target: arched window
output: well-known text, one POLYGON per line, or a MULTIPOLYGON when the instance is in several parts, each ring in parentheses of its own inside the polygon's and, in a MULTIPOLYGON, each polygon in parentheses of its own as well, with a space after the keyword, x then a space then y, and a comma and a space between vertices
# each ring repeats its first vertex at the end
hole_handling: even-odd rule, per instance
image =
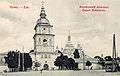
POLYGON ((50 39, 50 43, 52 41, 51 37, 50 39))
POLYGON ((49 57, 50 58, 51 58, 50 54, 49 57))
POLYGON ((43 46, 47 46, 47 39, 43 39, 43 46))
POLYGON ((50 46, 52 46, 52 39, 50 37, 50 46))
POLYGON ((41 55, 41 58, 43 58, 43 55, 41 55))
POLYGON ((43 42, 47 42, 46 38, 45 40, 44 38, 43 42))
POLYGON ((43 32, 45 35, 46 31, 46 28, 43 28, 43 32))
POLYGON ((40 41, 41 41, 40 37, 39 40, 40 41))
POLYGON ((42 29, 45 30, 45 28, 42 29))
POLYGON ((47 58, 47 57, 46 53, 44 57, 47 58))
POLYGON ((41 46, 41 38, 40 39, 39 37, 38 42, 41 46))

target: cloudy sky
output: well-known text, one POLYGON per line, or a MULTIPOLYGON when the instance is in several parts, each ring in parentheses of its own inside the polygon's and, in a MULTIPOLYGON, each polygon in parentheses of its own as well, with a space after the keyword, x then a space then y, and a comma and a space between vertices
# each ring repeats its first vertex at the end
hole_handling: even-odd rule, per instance
MULTIPOLYGON (((76 48, 76 44, 80 43, 86 53, 90 56, 100 55, 102 54, 107 55, 111 55, 112 51, 112 34, 116 33, 116 38, 117 50, 120 57, 120 11, 119 6, 120 8, 120 0, 94 0, 44 0, 44 6, 46 11, 47 17, 52 25, 54 26, 53 28, 55 35, 55 46, 58 44, 59 48, 64 47, 67 40, 67 36, 70 29, 70 31, 72 38, 72 42, 76 48), (78 7, 84 5, 107 6, 110 8, 106 9, 105 8, 106 12, 81 12, 81 8, 78 7)), ((34 28, 36 24, 36 22, 39 17, 41 5, 41 0, 1 0, 0 3, 0 52, 5 52, 11 50, 17 50, 15 49, 21 50, 24 45, 24 47, 26 52, 27 52, 31 49, 33 49, 33 42, 34 28), (22 6, 27 6, 30 7, 26 9, 24 8, 10 8, 10 6, 19 6, 24 7, 22 6)))

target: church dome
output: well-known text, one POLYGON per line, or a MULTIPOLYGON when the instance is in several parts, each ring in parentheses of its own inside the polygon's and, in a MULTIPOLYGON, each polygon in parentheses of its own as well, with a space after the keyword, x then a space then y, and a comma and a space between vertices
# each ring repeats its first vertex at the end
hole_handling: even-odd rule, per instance
POLYGON ((36 21, 38 22, 36 23, 45 24, 50 24, 49 20, 46 18, 42 18, 42 17, 36 21))
POLYGON ((44 7, 42 6, 41 10, 40 17, 37 21, 37 25, 38 23, 43 24, 50 24, 49 20, 46 18, 46 15, 44 7))

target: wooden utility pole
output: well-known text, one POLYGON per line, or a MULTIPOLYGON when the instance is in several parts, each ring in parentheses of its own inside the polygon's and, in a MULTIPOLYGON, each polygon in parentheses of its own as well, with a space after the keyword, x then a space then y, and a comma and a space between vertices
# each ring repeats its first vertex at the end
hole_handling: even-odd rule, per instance
POLYGON ((85 70, 85 57, 84 50, 82 51, 83 53, 83 70, 85 70))
POLYGON ((115 34, 113 34, 113 49, 112 58, 116 59, 116 49, 115 38, 115 34))
POLYGON ((119 62, 117 62, 117 58, 116 49, 115 36, 115 34, 113 34, 113 41, 112 39, 113 44, 112 55, 112 60, 108 61, 105 62, 106 66, 106 72, 116 72, 120 69, 118 69, 119 65, 119 62))
POLYGON ((23 65, 22 69, 24 72, 24 45, 22 51, 23 51, 22 58, 23 62, 22 60, 22 65, 23 65))
POLYGON ((18 56, 19 54, 18 59, 18 72, 20 69, 20 51, 17 52, 19 53, 18 56))
POLYGON ((113 47, 112 60, 112 72, 118 71, 117 66, 118 68, 118 63, 116 59, 116 47, 115 38, 115 34, 113 34, 113 47))

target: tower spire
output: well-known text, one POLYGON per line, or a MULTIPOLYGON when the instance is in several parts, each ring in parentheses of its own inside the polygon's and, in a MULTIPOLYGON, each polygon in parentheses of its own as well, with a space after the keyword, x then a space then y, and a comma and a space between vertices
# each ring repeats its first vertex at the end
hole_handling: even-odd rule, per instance
POLYGON ((41 5, 42 3, 42 8, 44 5, 44 1, 42 0, 41 5))
POLYGON ((41 2, 42 4, 40 16, 41 18, 45 18, 46 16, 45 10, 44 7, 44 1, 41 2))
POLYGON ((49 20, 45 17, 48 16, 46 14, 44 6, 44 1, 42 0, 41 5, 41 11, 39 16, 41 17, 37 20, 37 22, 35 23, 40 24, 50 24, 49 20))
POLYGON ((71 41, 70 31, 69 29, 68 41, 71 41))

